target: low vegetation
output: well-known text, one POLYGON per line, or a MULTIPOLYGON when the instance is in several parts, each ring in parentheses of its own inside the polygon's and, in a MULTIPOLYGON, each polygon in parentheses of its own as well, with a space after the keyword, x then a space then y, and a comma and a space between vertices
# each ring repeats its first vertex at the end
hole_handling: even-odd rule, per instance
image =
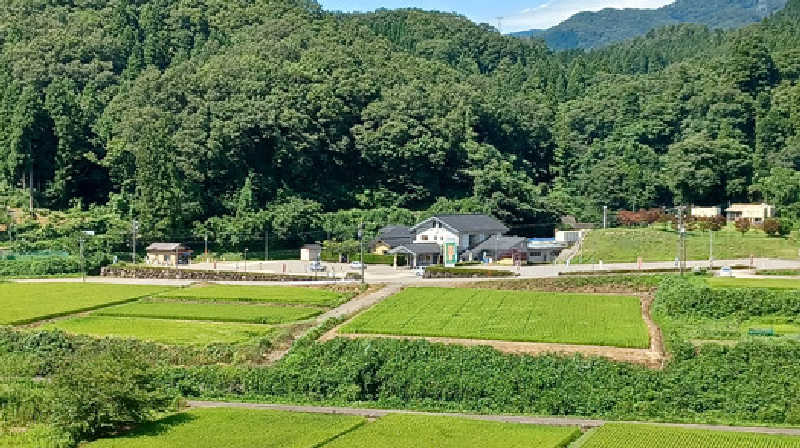
POLYGON ((94 312, 93 315, 120 317, 135 317, 161 319, 194 320, 224 322, 238 322, 264 324, 280 324, 309 319, 320 314, 323 310, 316 308, 289 306, 280 306, 249 304, 245 305, 212 303, 158 302, 148 301, 111 307, 94 312))
POLYGON ((163 298, 197 300, 224 300, 281 303, 326 306, 334 306, 350 299, 356 294, 353 290, 350 294, 318 288, 278 286, 199 285, 170 291, 158 296, 163 298))
POLYGON ((0 283, 0 307, 3 311, 0 315, 0 325, 19 325, 59 316, 90 310, 118 303, 123 303, 163 291, 169 288, 154 286, 118 285, 102 284, 76 284, 54 283, 30 284, 8 283, 0 283))
POLYGON ((642 318, 640 301, 637 297, 594 295, 562 294, 446 288, 409 288, 388 299, 357 317, 341 329, 343 333, 444 337, 532 342, 540 342, 640 348, 649 347, 650 342, 647 328, 642 318))
POLYGON ((421 447, 454 448, 563 448, 580 435, 579 429, 574 427, 549 427, 468 420, 449 417, 439 417, 404 415, 390 415, 367 424, 323 446, 327 448, 416 448, 421 447))
POLYGON ((466 288, 506 290, 572 292, 630 292, 643 293, 655 290, 663 279, 669 275, 653 274, 643 275, 608 275, 586 276, 574 276, 554 278, 504 280, 475 282, 461 285, 466 288))
POLYGON ((268 338, 275 330, 270 326, 236 323, 197 322, 125 317, 87 316, 61 320, 45 325, 43 329, 58 329, 75 334, 83 334, 101 337, 133 338, 166 344, 189 344, 196 345, 241 343, 256 338, 268 338))
MULTIPOLYGON (((582 251, 572 261, 576 263, 636 263, 640 256, 645 262, 672 261, 677 257, 678 233, 671 231, 667 231, 654 227, 644 228, 624 229, 620 228, 595 230, 589 233, 584 242, 582 251)), ((732 230, 714 232, 713 258, 721 260, 747 259, 751 257, 762 258, 797 259, 800 245, 795 237, 783 238, 770 237, 759 231, 751 231, 743 235, 732 230)), ((708 260, 710 255, 710 239, 709 232, 687 232, 686 245, 687 260, 708 260)))
POLYGON ((776 269, 774 270, 757 270, 755 275, 772 276, 800 276, 800 270, 784 269, 776 269))
POLYGON ((580 444, 580 448, 615 448, 624 446, 626 448, 670 448, 674 447, 689 448, 731 448, 736 447, 759 448, 800 448, 800 437, 699 430, 693 430, 680 428, 639 425, 607 424, 590 434, 584 443, 580 444))

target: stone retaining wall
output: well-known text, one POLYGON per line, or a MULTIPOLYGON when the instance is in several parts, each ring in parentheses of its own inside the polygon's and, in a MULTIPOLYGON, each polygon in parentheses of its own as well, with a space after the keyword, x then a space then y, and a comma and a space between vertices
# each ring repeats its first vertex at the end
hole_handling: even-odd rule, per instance
POLYGON ((101 269, 101 276, 121 278, 160 279, 175 279, 205 281, 302 281, 328 280, 326 275, 320 275, 316 277, 312 275, 291 275, 264 273, 250 273, 227 271, 210 271, 153 267, 109 266, 101 269))

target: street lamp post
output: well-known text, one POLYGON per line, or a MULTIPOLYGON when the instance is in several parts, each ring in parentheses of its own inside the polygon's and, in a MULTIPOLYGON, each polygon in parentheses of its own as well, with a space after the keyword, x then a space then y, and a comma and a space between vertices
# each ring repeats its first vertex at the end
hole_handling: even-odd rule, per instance
POLYGON ((359 224, 358 236, 360 243, 360 259, 361 277, 361 281, 362 285, 366 282, 364 277, 365 273, 364 258, 364 246, 363 242, 364 232, 364 226, 363 221, 359 224))
POLYGON ((246 274, 247 270, 247 258, 248 248, 245 248, 244 251, 244 271, 246 274))

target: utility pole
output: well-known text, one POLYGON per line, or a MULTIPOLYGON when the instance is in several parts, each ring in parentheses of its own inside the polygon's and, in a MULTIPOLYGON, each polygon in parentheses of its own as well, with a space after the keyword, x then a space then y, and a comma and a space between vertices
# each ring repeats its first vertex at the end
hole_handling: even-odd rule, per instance
POLYGON ((607 229, 608 223, 608 207, 609 206, 605 205, 603 207, 603 228, 606 229, 607 229))
POLYGON ((709 258, 709 267, 712 271, 713 269, 713 264, 714 260, 713 255, 713 229, 710 229, 710 237, 709 258))
POLYGON ((80 256, 81 264, 82 282, 86 283, 85 282, 86 278, 85 277, 85 272, 84 251, 84 237, 82 233, 79 237, 80 256))
POLYGON ((360 243, 360 257, 361 279, 361 285, 365 284, 364 250, 363 238, 364 236, 364 225, 363 221, 359 224, 358 236, 360 243))
POLYGON ((131 223, 132 239, 132 264, 136 264, 136 247, 137 239, 138 225, 138 221, 133 218, 131 223))
POLYGON ((679 206, 675 208, 678 214, 679 247, 679 263, 680 273, 682 277, 684 275, 686 254, 685 239, 684 212, 686 208, 685 206, 679 206))
POLYGON ((206 259, 206 262, 208 262, 208 233, 204 234, 204 255, 206 259))
POLYGON ((247 273, 247 260, 248 248, 245 248, 244 251, 244 272, 247 273))

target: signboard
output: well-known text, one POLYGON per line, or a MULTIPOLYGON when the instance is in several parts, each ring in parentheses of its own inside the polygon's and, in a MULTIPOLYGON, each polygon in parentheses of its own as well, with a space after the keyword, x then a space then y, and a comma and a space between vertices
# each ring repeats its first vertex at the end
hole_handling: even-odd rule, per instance
POLYGON ((457 243, 453 242, 446 242, 444 245, 444 263, 446 267, 455 267, 458 261, 457 243))

